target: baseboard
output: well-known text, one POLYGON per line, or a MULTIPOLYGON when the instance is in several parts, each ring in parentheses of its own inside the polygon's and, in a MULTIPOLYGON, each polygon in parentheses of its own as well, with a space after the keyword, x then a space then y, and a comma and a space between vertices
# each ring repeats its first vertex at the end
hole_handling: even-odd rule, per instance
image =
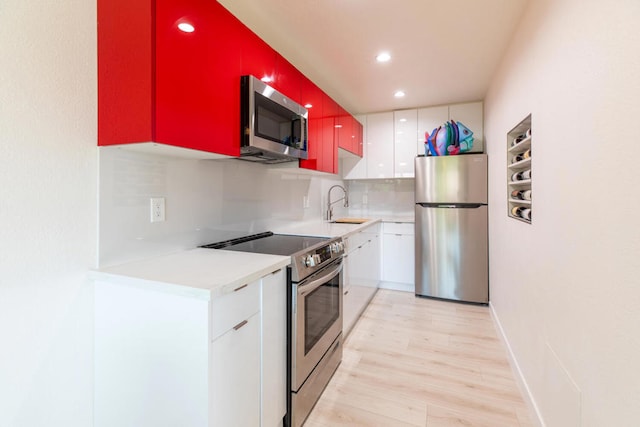
POLYGON ((378 287, 381 289, 385 289, 401 291, 415 293, 415 288, 414 284, 408 283, 389 282, 381 281, 378 287))
POLYGON ((526 403, 529 408, 529 412, 533 417, 533 423, 539 427, 546 427, 538 407, 516 359, 500 321, 498 316, 493 306, 490 301, 489 305, 492 318, 498 330, 499 335, 507 350, 510 365, 515 374, 516 381, 526 403))

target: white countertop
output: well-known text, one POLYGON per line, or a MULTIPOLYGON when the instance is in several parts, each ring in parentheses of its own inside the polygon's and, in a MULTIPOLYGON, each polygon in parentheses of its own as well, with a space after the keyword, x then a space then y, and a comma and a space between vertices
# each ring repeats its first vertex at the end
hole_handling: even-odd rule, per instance
POLYGON ((302 222, 275 228, 270 230, 278 234, 301 235, 320 237, 344 237, 359 231, 380 222, 380 219, 376 218, 368 221, 362 224, 356 224, 334 223, 322 220, 302 222))
MULTIPOLYGON (((232 292, 238 286, 248 283, 286 266, 290 263, 290 257, 199 248, 103 268, 90 272, 91 279, 157 290, 206 299, 232 292)), ((278 234, 301 235, 320 237, 345 237, 381 222, 413 222, 413 217, 385 215, 373 218, 362 224, 354 224, 334 223, 322 220, 299 222, 274 228, 270 231, 278 234)))
POLYGON ((90 275, 92 279, 106 281, 152 289, 207 299, 231 292, 240 285, 251 282, 288 265, 291 259, 287 256, 268 255, 200 248, 176 253, 99 269, 92 271, 90 275))

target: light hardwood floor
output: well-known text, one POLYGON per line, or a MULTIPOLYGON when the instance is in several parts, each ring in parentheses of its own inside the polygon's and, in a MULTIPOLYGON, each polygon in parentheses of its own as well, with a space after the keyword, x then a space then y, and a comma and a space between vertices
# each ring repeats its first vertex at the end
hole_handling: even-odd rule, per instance
POLYGON ((346 340, 343 361, 303 427, 351 426, 410 426, 443 427, 466 426, 497 427, 533 427, 527 407, 514 380, 505 349, 497 334, 488 308, 484 307, 419 298, 410 293, 386 290, 379 290, 346 340))

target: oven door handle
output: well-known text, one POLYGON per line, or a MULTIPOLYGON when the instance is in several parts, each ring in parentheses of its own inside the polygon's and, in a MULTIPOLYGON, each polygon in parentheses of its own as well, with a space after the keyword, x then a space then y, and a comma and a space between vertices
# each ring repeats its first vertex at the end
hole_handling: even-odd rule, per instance
POLYGON ((337 266, 333 268, 326 274, 321 277, 303 285, 299 285, 297 293, 301 296, 308 294, 332 279, 339 274, 342 270, 343 266, 341 261, 337 266))

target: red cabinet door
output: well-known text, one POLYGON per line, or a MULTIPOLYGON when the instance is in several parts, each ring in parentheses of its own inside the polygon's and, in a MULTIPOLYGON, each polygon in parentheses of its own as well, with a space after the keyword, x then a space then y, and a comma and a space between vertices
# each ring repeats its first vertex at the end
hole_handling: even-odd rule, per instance
POLYGON ((354 117, 352 119, 353 130, 352 130, 355 137, 355 144, 354 148, 355 148, 354 154, 356 154, 360 157, 364 156, 363 155, 364 135, 363 125, 354 117))
POLYGON ((153 29, 152 1, 99 0, 97 4, 98 22, 97 32, 98 44, 98 142, 100 146, 136 142, 147 142, 152 140, 153 86, 152 82, 153 62, 152 42, 153 38, 153 29))
POLYGON ((339 107, 338 122, 336 129, 338 147, 348 151, 354 153, 355 149, 355 138, 353 134, 353 129, 352 116, 341 107, 339 107))
POLYGON ((276 57, 274 78, 270 85, 297 103, 301 103, 301 95, 302 73, 299 71, 283 57, 277 53, 276 57))
POLYGON ((300 103, 306 107, 308 111, 308 160, 300 160, 300 167, 312 170, 319 170, 319 163, 321 163, 323 138, 323 91, 307 78, 303 76, 301 78, 301 98, 300 103))
POLYGON ((273 79, 275 78, 276 62, 277 53, 271 47, 248 28, 244 27, 239 36, 242 62, 241 63, 241 75, 252 75, 264 81, 268 84, 272 84, 273 79))
POLYGON ((184 1, 156 1, 156 22, 155 141, 162 143, 234 156, 239 155, 240 139, 240 73, 241 61, 239 36, 244 26, 218 3, 207 0, 188 0, 184 1), (193 25, 194 31, 189 33, 179 30, 178 25, 184 22, 193 25))
POLYGON ((362 157, 362 149, 363 129, 361 124, 350 114, 340 107, 339 119, 339 123, 341 127, 337 129, 338 146, 343 149, 361 157, 362 157))
POLYGON ((326 94, 323 97, 322 139, 322 147, 319 159, 318 170, 330 173, 337 173, 337 154, 338 146, 335 136, 336 124, 338 120, 339 108, 338 104, 326 94))

